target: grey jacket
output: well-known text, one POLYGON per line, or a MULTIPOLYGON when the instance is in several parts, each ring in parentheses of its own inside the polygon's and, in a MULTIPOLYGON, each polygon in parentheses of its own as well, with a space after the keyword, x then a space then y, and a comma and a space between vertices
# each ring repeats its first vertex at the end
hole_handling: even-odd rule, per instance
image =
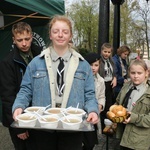
MULTIPOLYGON (((105 63, 103 59, 101 59, 100 66, 100 71, 99 72, 100 76, 104 78, 105 76, 105 72, 104 67, 105 63)), ((116 76, 115 71, 115 66, 113 61, 112 58, 109 58, 109 60, 111 64, 113 69, 112 76, 115 77, 116 76)))
MULTIPOLYGON (((131 118, 130 122, 126 125, 124 132, 122 131, 123 124, 118 124, 117 127, 117 131, 116 135, 121 138, 121 142, 120 145, 136 150, 148 150, 150 146, 150 84, 147 84, 148 87, 146 92, 137 100, 136 104, 133 108, 131 114, 131 118), (122 139, 121 137, 122 135, 122 139)), ((130 81, 123 86, 123 87, 116 100, 118 104, 122 104, 123 100, 128 89, 130 84, 130 81)))

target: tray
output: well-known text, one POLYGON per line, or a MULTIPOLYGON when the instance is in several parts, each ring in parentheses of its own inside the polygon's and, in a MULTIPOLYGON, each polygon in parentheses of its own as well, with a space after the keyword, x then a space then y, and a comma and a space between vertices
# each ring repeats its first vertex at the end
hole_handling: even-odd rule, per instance
POLYGON ((64 129, 62 126, 62 124, 59 120, 58 127, 54 129, 55 128, 42 128, 40 125, 39 121, 37 121, 35 127, 31 127, 25 126, 27 127, 21 127, 19 126, 17 121, 14 121, 11 125, 11 127, 16 128, 24 128, 28 129, 26 128, 31 129, 37 129, 41 130, 39 129, 44 130, 56 130, 71 131, 86 131, 84 132, 89 131, 94 131, 95 129, 94 130, 94 125, 90 123, 89 123, 85 120, 87 119, 83 120, 79 129, 78 130, 74 129, 64 129))

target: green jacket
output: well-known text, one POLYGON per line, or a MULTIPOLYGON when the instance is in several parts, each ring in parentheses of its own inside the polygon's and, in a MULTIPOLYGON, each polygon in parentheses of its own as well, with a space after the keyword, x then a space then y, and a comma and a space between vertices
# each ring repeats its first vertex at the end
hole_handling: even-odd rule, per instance
MULTIPOLYGON (((146 92, 137 100, 136 104, 133 108, 131 112, 131 118, 130 122, 126 125, 124 132, 123 131, 123 124, 118 124, 117 127, 117 131, 116 136, 122 139, 120 145, 126 147, 136 150, 148 150, 150 146, 150 84, 147 84, 148 87, 146 92)), ((129 88, 130 82, 129 82, 125 84, 119 94, 116 100, 117 102, 117 104, 122 104, 124 98, 126 93, 129 88)))

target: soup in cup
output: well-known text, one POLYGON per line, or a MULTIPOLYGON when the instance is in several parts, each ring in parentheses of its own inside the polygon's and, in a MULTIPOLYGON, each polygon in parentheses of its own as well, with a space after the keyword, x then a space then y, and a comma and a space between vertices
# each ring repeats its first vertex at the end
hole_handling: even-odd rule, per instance
POLYGON ((37 116, 30 113, 23 113, 25 114, 21 114, 16 117, 16 118, 18 122, 19 127, 34 127, 36 125, 37 117, 37 116))
POLYGON ((65 111, 67 115, 74 115, 79 117, 83 117, 86 113, 83 109, 75 108, 71 107, 73 108, 66 109, 66 111, 65 111))
POLYGON ((24 112, 31 113, 38 112, 41 116, 44 112, 45 107, 35 106, 30 106, 32 107, 27 107, 24 111, 24 112))
POLYGON ((62 123, 62 127, 65 129, 78 130, 80 127, 82 122, 82 118, 74 115, 68 115, 64 117, 63 117, 60 119, 62 123))
POLYGON ((40 123, 40 126, 43 128, 50 128, 54 129, 58 127, 59 117, 56 115, 43 115, 42 117, 38 119, 40 123))
POLYGON ((55 115, 53 114, 60 116, 58 117, 62 117, 62 115, 61 111, 62 111, 65 109, 63 108, 51 108, 47 109, 44 113, 50 115, 55 115))

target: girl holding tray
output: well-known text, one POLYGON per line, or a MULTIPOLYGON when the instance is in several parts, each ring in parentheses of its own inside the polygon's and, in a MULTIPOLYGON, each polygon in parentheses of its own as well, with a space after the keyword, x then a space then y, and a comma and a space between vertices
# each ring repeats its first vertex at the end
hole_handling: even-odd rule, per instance
MULTIPOLYGON (((83 109, 88 113, 87 121, 95 125, 98 121, 98 116, 99 112, 98 105, 97 101, 95 97, 95 91, 93 74, 89 64, 85 61, 83 57, 72 48, 69 46, 69 42, 72 38, 72 28, 71 21, 67 17, 63 16, 55 16, 51 21, 49 25, 49 34, 52 44, 46 49, 38 56, 30 62, 29 66, 28 66, 21 85, 21 88, 16 98, 15 102, 13 106, 13 116, 16 120, 16 116, 22 113, 25 108, 31 104, 34 106, 46 106, 51 104, 51 107, 57 107, 66 108, 71 106, 75 108, 79 102, 79 108, 83 109)), ((38 130, 40 131, 35 130, 36 146, 35 150, 82 150, 82 132, 70 132, 60 131, 54 130, 49 132, 38 130)))

